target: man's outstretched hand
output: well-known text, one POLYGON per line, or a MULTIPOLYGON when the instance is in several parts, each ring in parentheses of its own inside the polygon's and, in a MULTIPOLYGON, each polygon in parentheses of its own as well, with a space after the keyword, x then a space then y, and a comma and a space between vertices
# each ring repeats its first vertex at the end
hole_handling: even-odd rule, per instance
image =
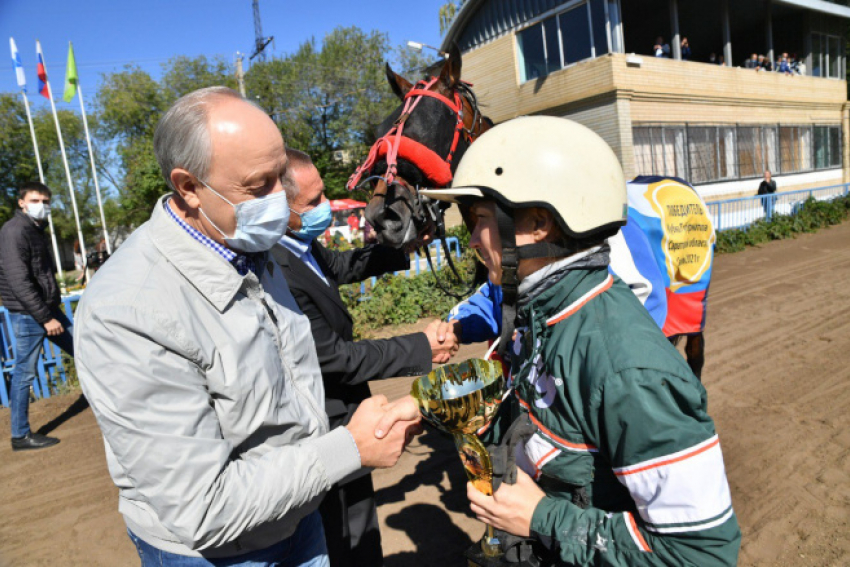
POLYGON ((454 331, 459 330, 460 326, 457 322, 444 322, 440 320, 433 320, 426 328, 424 332, 429 341, 432 352, 432 363, 445 364, 455 355, 459 348, 460 344, 459 335, 454 331))
POLYGON ((414 436, 423 432, 418 407, 412 397, 408 396, 390 403, 384 395, 377 395, 363 401, 346 427, 352 435, 359 450, 362 467, 387 468, 395 465, 404 449, 414 436))

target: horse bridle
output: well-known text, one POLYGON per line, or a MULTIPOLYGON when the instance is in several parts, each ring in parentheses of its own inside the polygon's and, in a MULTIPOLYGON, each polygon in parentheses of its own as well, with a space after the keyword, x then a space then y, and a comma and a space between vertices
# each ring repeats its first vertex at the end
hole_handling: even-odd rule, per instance
MULTIPOLYGON (((425 211, 434 225, 436 236, 441 242, 449 267, 458 281, 463 281, 452 259, 446 240, 446 232, 443 211, 448 205, 422 197, 418 185, 412 186, 397 177, 399 152, 404 152, 402 156, 416 166, 438 186, 447 186, 451 181, 453 175, 451 168, 458 145, 462 137, 466 144, 471 144, 482 132, 484 118, 479 111, 477 99, 469 83, 460 82, 453 93, 453 100, 431 89, 440 77, 432 77, 416 83, 405 96, 402 111, 388 132, 374 143, 365 161, 354 172, 345 186, 350 190, 359 189, 364 190, 373 198, 378 197, 385 198, 391 186, 397 185, 406 189, 413 195, 420 211, 425 211), (403 135, 404 128, 413 111, 424 97, 434 98, 449 107, 457 118, 452 141, 448 154, 443 158, 428 148, 403 135), (370 173, 379 158, 386 156, 387 169, 384 176, 369 176, 363 179, 364 174, 370 173), (469 106, 473 116, 468 128, 465 124, 465 104, 469 106), (370 190, 374 183, 384 181, 383 191, 370 190), (416 157, 429 159, 428 168, 417 162, 416 157)), ((427 248, 423 247, 422 251, 441 291, 460 300, 473 292, 473 287, 468 285, 463 293, 457 294, 443 286, 437 275, 427 248)), ((413 208, 411 206, 411 221, 418 230, 413 208)), ((423 226, 429 219, 419 219, 423 226)))

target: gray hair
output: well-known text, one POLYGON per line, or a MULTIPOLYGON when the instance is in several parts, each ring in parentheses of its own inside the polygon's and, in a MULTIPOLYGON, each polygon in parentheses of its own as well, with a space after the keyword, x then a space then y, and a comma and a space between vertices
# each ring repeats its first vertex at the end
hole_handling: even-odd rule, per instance
POLYGON ((212 147, 208 126, 209 111, 215 102, 223 98, 230 98, 242 100, 259 108, 255 103, 242 97, 238 92, 223 86, 214 86, 200 89, 185 95, 176 101, 159 121, 154 136, 154 151, 161 170, 169 187, 175 190, 170 179, 171 172, 178 167, 184 169, 201 179, 206 179, 209 171, 212 154, 212 147))
POLYGON ((292 148, 286 147, 286 154, 288 159, 287 172, 284 180, 284 186, 288 199, 291 201, 297 197, 300 192, 300 188, 293 178, 293 172, 297 169, 315 167, 309 155, 302 151, 292 148))

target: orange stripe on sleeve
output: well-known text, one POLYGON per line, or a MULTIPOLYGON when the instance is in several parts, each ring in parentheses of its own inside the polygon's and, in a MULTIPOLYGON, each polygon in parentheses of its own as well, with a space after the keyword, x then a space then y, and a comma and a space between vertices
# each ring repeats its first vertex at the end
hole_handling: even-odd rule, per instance
POLYGON ((702 453, 719 444, 719 437, 712 442, 691 452, 672 459, 662 461, 638 468, 622 471, 614 471, 616 476, 625 476, 637 473, 667 465, 682 461, 702 453))
POLYGON ((630 526, 630 530, 636 542, 643 552, 653 552, 649 546, 638 528, 637 524, 632 514, 628 512, 625 512, 626 519, 630 526))

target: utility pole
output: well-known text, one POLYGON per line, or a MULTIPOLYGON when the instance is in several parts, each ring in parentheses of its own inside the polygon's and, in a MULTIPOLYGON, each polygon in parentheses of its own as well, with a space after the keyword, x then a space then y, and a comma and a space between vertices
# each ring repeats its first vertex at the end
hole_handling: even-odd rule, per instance
POLYGON ((239 91, 244 99, 246 97, 246 93, 244 80, 243 59, 243 54, 240 52, 236 52, 236 77, 238 85, 239 91))
POLYGON ((255 50, 248 60, 252 60, 259 55, 260 61, 266 61, 264 50, 270 42, 274 39, 273 36, 266 37, 263 35, 261 19, 259 9, 259 0, 253 0, 253 10, 255 34, 255 50))

